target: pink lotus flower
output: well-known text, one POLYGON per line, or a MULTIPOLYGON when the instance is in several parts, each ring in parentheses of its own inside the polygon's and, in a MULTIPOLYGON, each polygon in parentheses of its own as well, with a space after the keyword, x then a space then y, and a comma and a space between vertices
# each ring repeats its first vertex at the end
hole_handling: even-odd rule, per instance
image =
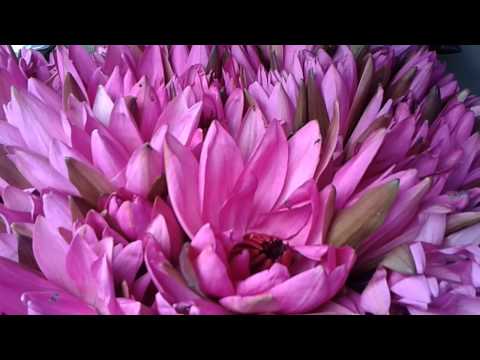
POLYGON ((0 312, 47 314, 147 314, 318 313, 322 314, 477 313, 478 261, 476 240, 479 230, 479 141, 475 125, 480 112, 478 98, 460 89, 454 78, 437 59, 436 54, 423 46, 366 46, 354 52, 347 46, 324 45, 226 46, 117 46, 98 46, 90 55, 81 46, 57 47, 48 60, 33 50, 22 50, 18 60, 7 45, 0 47, 0 250, 0 312))
POLYGON ((182 226, 193 242, 185 245, 179 263, 183 278, 159 252, 159 247, 153 242, 146 247, 146 263, 159 290, 162 306, 172 309, 188 301, 197 306, 195 301, 199 296, 188 287, 189 282, 208 298, 219 303, 229 311, 244 313, 301 313, 311 311, 333 296, 343 285, 354 260, 354 252, 348 247, 335 249, 318 242, 318 229, 314 228, 314 209, 323 205, 312 194, 315 190, 312 179, 319 152, 319 144, 315 142, 319 135, 318 125, 314 122, 309 123, 288 141, 278 122, 273 122, 266 130, 252 154, 245 158, 236 143, 221 125, 214 121, 209 129, 198 161, 189 149, 183 146, 171 136, 167 137, 166 167, 169 192, 173 207, 182 226))

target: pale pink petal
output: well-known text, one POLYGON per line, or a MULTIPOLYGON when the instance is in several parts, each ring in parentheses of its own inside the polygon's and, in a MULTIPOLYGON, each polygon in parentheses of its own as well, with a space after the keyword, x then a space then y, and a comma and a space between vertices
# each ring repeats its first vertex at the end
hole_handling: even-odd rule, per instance
POLYGON ((390 290, 386 279, 387 273, 385 269, 382 268, 377 270, 362 293, 361 298, 361 306, 364 311, 371 313, 375 315, 388 315, 390 310, 391 299, 390 294, 390 290))
POLYGON ((160 154, 148 144, 147 144, 137 149, 132 155, 127 165, 126 172, 126 184, 125 188, 130 191, 144 197, 147 197, 155 181, 162 175, 163 165, 163 160, 160 154))
POLYGON ((35 259, 41 271, 47 279, 55 283, 68 289, 72 288, 71 280, 67 273, 66 266, 66 258, 69 246, 62 236, 46 221, 44 217, 40 216, 36 220, 33 233, 32 246, 35 259))

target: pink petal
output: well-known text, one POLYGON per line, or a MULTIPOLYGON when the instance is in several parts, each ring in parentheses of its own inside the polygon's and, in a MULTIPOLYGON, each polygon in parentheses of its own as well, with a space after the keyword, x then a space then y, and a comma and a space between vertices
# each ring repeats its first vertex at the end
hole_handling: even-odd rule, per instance
POLYGON ((411 276, 399 281, 391 286, 391 291, 396 294, 402 297, 402 300, 408 303, 411 302, 430 303, 431 299, 431 295, 427 280, 426 280, 425 276, 422 275, 418 276, 411 276))
POLYGON ((266 212, 270 211, 276 202, 283 188, 286 178, 288 159, 288 144, 283 131, 278 121, 274 121, 268 128, 261 142, 249 160, 246 168, 254 174, 258 180, 257 190, 255 198, 255 205, 259 212, 266 212))
POLYGON ((371 313, 375 315, 388 315, 389 313, 391 301, 390 290, 386 279, 387 273, 385 269, 382 268, 377 270, 362 293, 361 298, 361 305, 364 311, 371 313))
POLYGON ((29 213, 33 215, 35 204, 31 195, 15 187, 11 186, 7 186, 2 193, 2 199, 5 206, 10 209, 16 211, 29 213))
POLYGON ((242 155, 244 159, 249 159, 251 155, 256 149, 258 145, 265 135, 266 121, 264 118, 262 113, 258 107, 251 107, 247 112, 244 118, 243 122, 243 126, 239 131, 239 135, 238 142, 242 155))
POLYGON ((72 226, 72 217, 70 208, 67 197, 59 194, 55 192, 49 192, 42 195, 43 207, 43 211, 45 216, 45 220, 49 223, 51 227, 57 229, 61 227, 65 229, 70 229, 72 226))
POLYGON ((88 83, 92 74, 96 68, 96 66, 92 58, 84 47, 80 45, 70 45, 68 49, 71 59, 80 76, 85 84, 88 83))
POLYGON ((126 189, 141 196, 147 197, 155 181, 162 175, 163 165, 163 160, 158 152, 153 149, 150 145, 146 144, 135 151, 132 155, 127 165, 126 172, 126 189))
POLYGON ((234 293, 234 288, 227 272, 227 268, 220 258, 213 249, 211 245, 203 249, 195 260, 194 265, 201 289, 205 294, 215 297, 223 297, 231 295, 234 293))
POLYGON ((5 258, 15 262, 19 262, 18 247, 18 241, 15 235, 11 234, 4 233, 0 233, 0 258, 5 258))
POLYGON ((336 172, 332 184, 336 190, 336 208, 338 209, 343 207, 355 190, 381 145, 385 136, 385 130, 381 129, 372 134, 365 142, 360 149, 359 152, 336 172))
POLYGON ((289 278, 289 274, 288 270, 285 266, 278 263, 275 263, 270 269, 262 271, 251 276, 241 281, 237 284, 236 293, 241 296, 246 296, 257 295, 265 292, 269 290, 273 287, 285 281, 289 278))
POLYGON ((33 291, 27 292, 22 295, 22 300, 28 309, 28 314, 31 315, 97 315, 97 312, 91 307, 77 298, 67 293, 68 292, 49 290, 51 291, 33 291))
POLYGON ((36 220, 33 233, 32 246, 35 259, 40 269, 47 279, 68 289, 71 289, 71 281, 66 270, 66 257, 68 249, 68 244, 46 221, 44 217, 40 216, 36 220))
POLYGON ((222 206, 230 195, 243 169, 243 161, 239 150, 234 141, 218 122, 214 121, 210 126, 203 144, 200 158, 199 169, 199 180, 200 200, 204 221, 209 222, 216 228, 219 219, 218 216, 222 206))
POLYGON ((121 283, 122 281, 126 281, 129 287, 132 287, 138 271, 143 262, 143 247, 141 241, 134 241, 123 248, 119 255, 114 258, 112 266, 115 277, 116 283, 121 283))
POLYGON ((230 95, 227 100, 225 104, 225 117, 228 129, 233 138, 238 138, 242 124, 243 113, 244 107, 244 97, 242 89, 235 89, 230 95))
POLYGON ((164 82, 164 71, 162 58, 161 51, 161 47, 157 45, 151 45, 146 48, 138 65, 137 72, 139 77, 143 76, 145 75, 151 84, 155 87, 157 87, 164 82))
POLYGON ((93 113, 98 120, 104 125, 109 126, 111 114, 114 107, 114 104, 112 100, 105 90, 104 86, 100 85, 97 90, 93 106, 93 113))
POLYGON ((174 302, 193 300, 199 298, 198 295, 188 288, 184 280, 181 276, 166 259, 163 255, 158 245, 154 241, 150 241, 146 246, 145 255, 145 263, 153 281, 162 295, 167 301, 174 302))
POLYGON ((254 208, 253 202, 258 183, 255 177, 250 172, 244 172, 233 191, 233 195, 225 202, 219 214, 219 219, 221 219, 218 225, 220 226, 223 231, 233 230, 235 234, 243 235, 248 227, 254 208))
POLYGON ((250 296, 239 296, 237 295, 225 297, 219 300, 220 304, 229 310, 239 313, 244 314, 254 314, 271 313, 275 312, 279 305, 276 302, 272 295, 268 293, 263 294, 250 296))
POLYGON ((289 149, 288 166, 285 184, 282 192, 277 202, 278 204, 282 204, 295 190, 309 180, 313 178, 319 159, 321 143, 319 143, 320 133, 317 121, 310 121, 293 135, 288 142, 289 149))
POLYGON ((164 217, 159 213, 154 219, 147 228, 146 232, 152 235, 152 236, 158 244, 163 253, 167 259, 171 260, 175 259, 172 256, 172 249, 170 237, 168 229, 167 224, 164 217))
POLYGON ((44 104, 38 99, 27 93, 20 92, 12 87, 11 101, 5 109, 7 120, 13 125, 17 127, 29 148, 43 155, 48 155, 50 141, 54 138, 66 142, 66 137, 61 124, 60 114, 44 104))
POLYGON ((275 120, 279 120, 283 125, 284 123, 288 134, 292 131, 294 113, 292 105, 281 83, 277 83, 273 89, 265 108, 266 113, 268 118, 270 122, 275 120))
POLYGON ((97 129, 91 133, 91 140, 92 158, 94 166, 100 169, 107 177, 112 178, 116 176, 126 165, 128 159, 128 155, 124 148, 108 136, 101 135, 97 129))
POLYGON ((19 130, 14 126, 10 124, 6 121, 0 120, 0 142, 2 145, 13 146, 23 148, 27 147, 19 130))
POLYGON ((276 211, 265 215, 259 216, 255 224, 249 227, 249 232, 252 232, 274 236, 280 239, 287 240, 297 234, 306 224, 311 214, 311 205, 309 204, 300 207, 289 209, 276 211))
POLYGON ((46 189, 51 188, 74 195, 78 195, 77 191, 67 179, 50 166, 49 162, 44 157, 26 152, 22 150, 16 149, 13 154, 8 156, 13 161, 20 172, 35 188, 41 191, 46 189))
POLYGON ((201 226, 200 200, 198 186, 199 182, 198 177, 199 166, 197 161, 191 152, 170 135, 166 134, 165 161, 166 175, 169 195, 174 210, 182 227, 190 238, 193 238, 195 234, 201 226))
POLYGON ((121 98, 116 103, 112 110, 109 124, 109 128, 113 137, 117 140, 130 152, 134 151, 143 144, 143 141, 136 123, 126 103, 125 98, 121 98))
POLYGON ((60 289, 55 285, 46 280, 37 273, 29 270, 23 266, 4 258, 0 257, 0 292, 2 295, 0 298, 0 313, 4 313, 14 315, 21 315, 27 313, 27 308, 21 300, 22 294, 28 291, 44 291, 51 290, 60 291, 60 289))

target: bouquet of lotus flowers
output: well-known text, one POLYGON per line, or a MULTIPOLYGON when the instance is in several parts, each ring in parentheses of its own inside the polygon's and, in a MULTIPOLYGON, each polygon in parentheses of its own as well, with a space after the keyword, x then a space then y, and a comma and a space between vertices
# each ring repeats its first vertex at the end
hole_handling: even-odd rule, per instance
POLYGON ((24 49, 16 56, 9 46, 0 46, 0 314, 110 315, 281 314, 480 314, 480 140, 477 131, 480 99, 462 89, 428 46, 364 46, 353 51, 350 46, 318 45, 149 46, 96 46, 92 53, 81 46, 56 47, 48 58, 33 49, 24 49))

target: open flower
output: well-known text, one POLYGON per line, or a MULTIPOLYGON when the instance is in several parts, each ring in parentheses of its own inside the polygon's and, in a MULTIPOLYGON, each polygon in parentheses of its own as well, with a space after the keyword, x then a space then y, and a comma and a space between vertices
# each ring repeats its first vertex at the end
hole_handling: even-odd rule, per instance
POLYGON ((349 46, 325 45, 192 45, 114 46, 99 46, 90 54, 81 46, 57 47, 47 60, 33 50, 23 50, 17 59, 8 46, 0 46, 0 292, 0 312, 43 314, 131 314, 334 313, 339 314, 478 313, 478 246, 480 190, 480 141, 476 131, 480 110, 480 100, 465 90, 460 92, 455 79, 427 46, 364 46, 353 53, 349 46))
POLYGON ((236 143, 219 123, 213 122, 206 136, 199 159, 172 137, 167 138, 166 158, 167 180, 172 205, 183 228, 192 240, 182 251, 179 270, 173 268, 159 252, 159 248, 154 241, 147 246, 146 255, 147 265, 163 299, 174 308, 180 304, 200 298, 219 304, 228 311, 242 313, 302 313, 311 311, 330 299, 343 285, 356 257, 349 247, 335 248, 316 242, 311 197, 312 179, 319 152, 319 145, 316 141, 319 135, 318 125, 314 122, 309 123, 288 141, 279 123, 275 121, 266 130, 252 154, 245 158, 236 143))

